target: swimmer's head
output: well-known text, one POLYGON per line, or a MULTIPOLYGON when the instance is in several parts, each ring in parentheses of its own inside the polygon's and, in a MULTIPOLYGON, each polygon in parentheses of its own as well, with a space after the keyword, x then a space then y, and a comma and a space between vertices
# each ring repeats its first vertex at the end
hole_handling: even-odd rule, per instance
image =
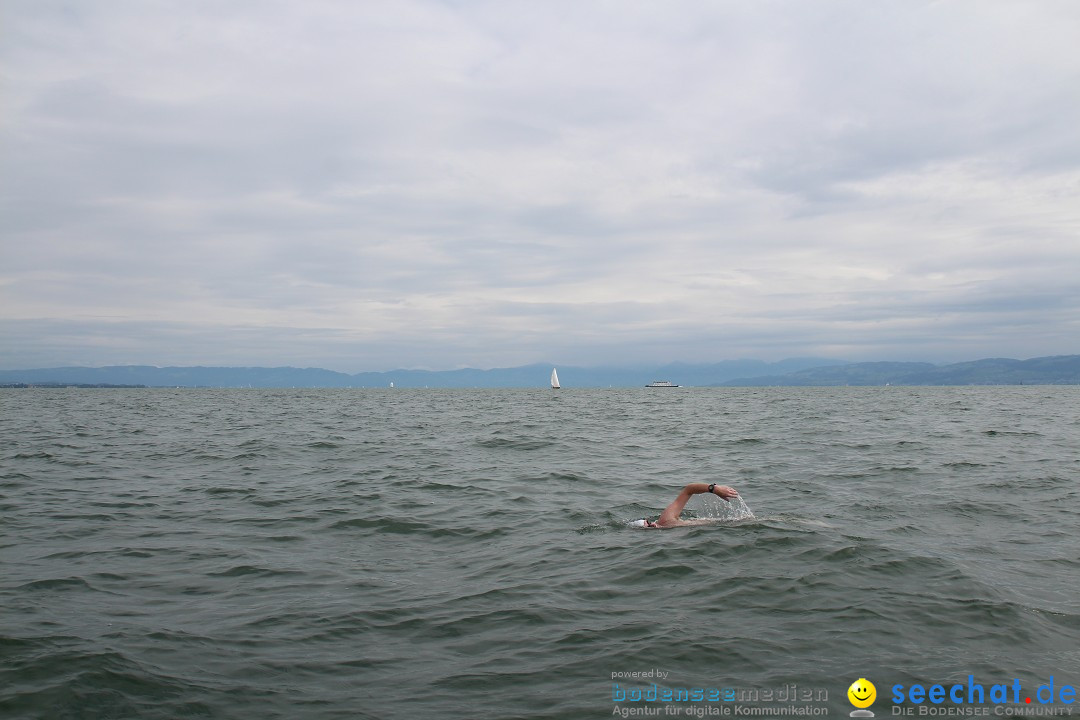
POLYGON ((660 526, 655 522, 650 521, 647 519, 641 519, 631 522, 630 525, 632 527, 647 528, 659 528, 660 526))

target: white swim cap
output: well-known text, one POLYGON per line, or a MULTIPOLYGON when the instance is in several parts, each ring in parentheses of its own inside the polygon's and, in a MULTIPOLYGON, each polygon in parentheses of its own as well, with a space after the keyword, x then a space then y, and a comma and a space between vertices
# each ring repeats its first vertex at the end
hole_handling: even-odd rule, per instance
POLYGON ((629 523, 630 527, 647 527, 647 523, 645 519, 640 519, 629 523))

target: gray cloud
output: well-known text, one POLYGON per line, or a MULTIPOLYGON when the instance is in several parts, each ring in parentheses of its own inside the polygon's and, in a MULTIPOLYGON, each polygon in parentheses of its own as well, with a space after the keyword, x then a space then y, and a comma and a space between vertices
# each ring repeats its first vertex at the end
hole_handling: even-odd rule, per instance
POLYGON ((288 2, 81 3, 7 2, 0 54, 6 109, 0 129, 0 325, 4 367, 74 363, 315 364, 342 370, 507 365, 538 360, 583 363, 827 354, 845 357, 947 360, 1075 352, 1080 299, 1074 278, 1080 263, 1079 57, 1074 50, 1080 11, 1070 2, 1016 3, 628 3, 288 2))

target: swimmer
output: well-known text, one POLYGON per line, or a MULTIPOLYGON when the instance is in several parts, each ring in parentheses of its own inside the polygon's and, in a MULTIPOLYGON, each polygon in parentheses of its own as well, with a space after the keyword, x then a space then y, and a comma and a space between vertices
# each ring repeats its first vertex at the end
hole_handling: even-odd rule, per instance
POLYGON ((701 524, 697 522, 680 519, 681 512, 692 495, 703 493, 710 493, 718 496, 727 501, 738 496, 738 492, 731 487, 714 484, 696 483, 690 483, 685 486, 675 500, 667 506, 656 521, 650 521, 644 518, 630 524, 635 527, 652 528, 666 528, 701 524))

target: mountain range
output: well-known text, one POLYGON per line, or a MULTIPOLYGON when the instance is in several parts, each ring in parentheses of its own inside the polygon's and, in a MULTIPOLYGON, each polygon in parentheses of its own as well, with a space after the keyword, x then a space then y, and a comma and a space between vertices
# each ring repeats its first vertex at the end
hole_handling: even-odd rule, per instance
POLYGON ((943 365, 903 362, 875 362, 855 363, 838 366, 809 368, 781 375, 734 379, 720 384, 728 386, 833 386, 848 385, 857 386, 880 385, 931 386, 962 385, 1047 385, 1080 384, 1080 355, 1039 357, 1025 360, 993 358, 943 365))
MULTIPOLYGON (((794 358, 772 363, 759 360, 732 360, 709 364, 675 364, 635 368, 558 366, 562 387, 640 387, 653 380, 667 380, 683 386, 787 386, 952 385, 1080 384, 1080 354, 1023 360, 996 358, 942 365, 913 362, 871 362, 855 363, 819 358, 794 358)), ((552 363, 483 370, 469 368, 449 371, 401 370, 347 374, 319 368, 269 367, 162 367, 150 366, 66 367, 0 371, 0 385, 7 386, 95 386, 317 388, 354 387, 383 388, 437 387, 446 388, 547 387, 552 363)))

